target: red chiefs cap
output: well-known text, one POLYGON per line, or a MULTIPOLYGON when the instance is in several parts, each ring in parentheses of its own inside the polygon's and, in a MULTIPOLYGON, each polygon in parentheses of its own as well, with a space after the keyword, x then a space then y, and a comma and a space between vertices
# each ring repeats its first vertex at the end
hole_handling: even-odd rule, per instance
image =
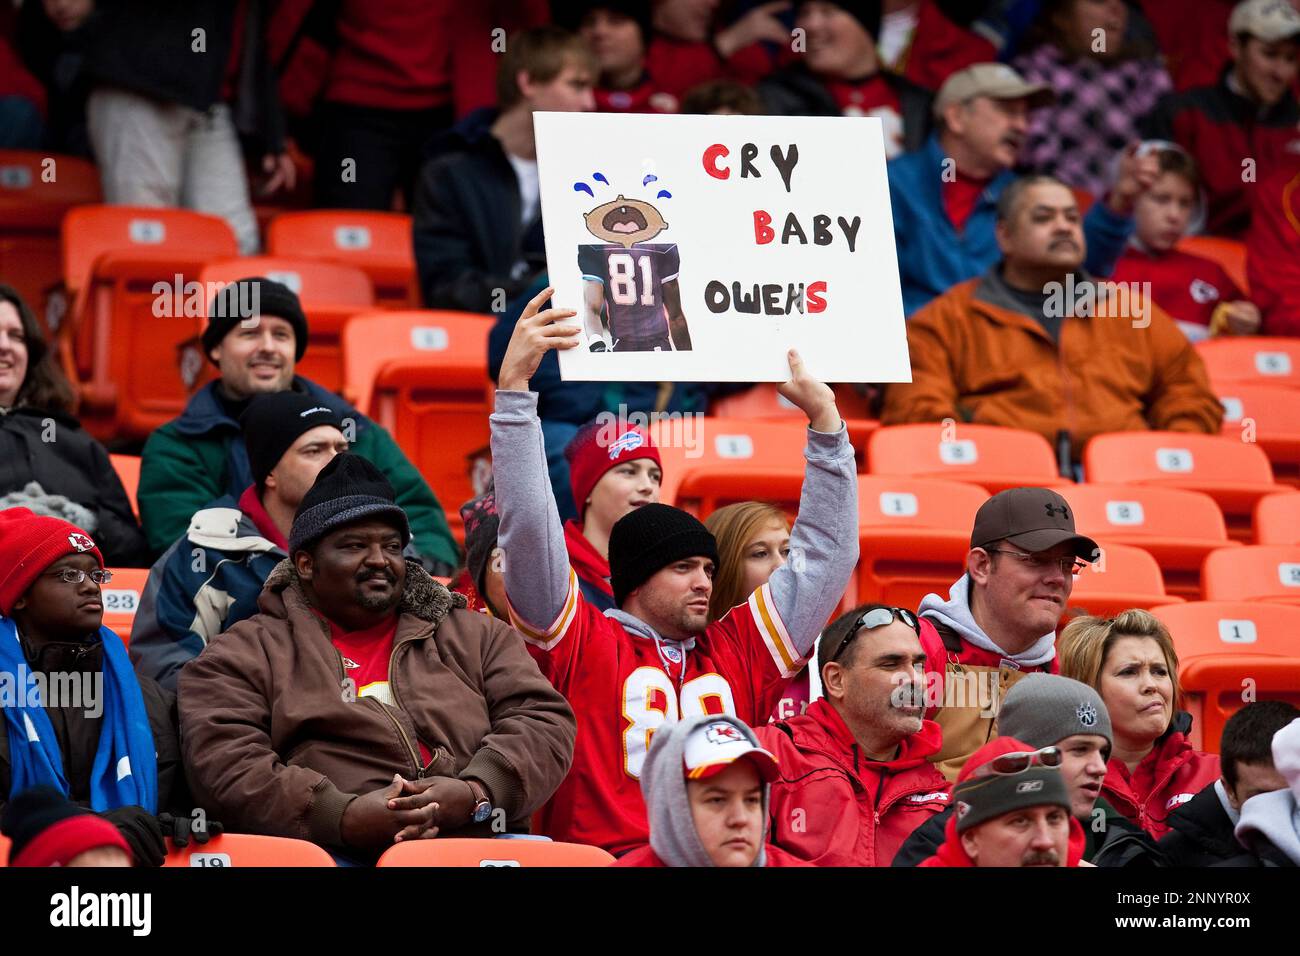
POLYGON ((66 555, 80 553, 92 553, 101 569, 104 565, 103 557, 92 538, 74 524, 55 517, 35 515, 30 509, 18 507, 0 511, 0 614, 9 615, 13 607, 40 574, 53 563, 66 555))
POLYGON ((728 719, 718 719, 702 724, 690 733, 684 746, 684 761, 687 779, 704 779, 723 771, 740 759, 748 760, 755 768, 763 781, 770 783, 778 777, 778 767, 775 755, 753 743, 737 725, 728 719))

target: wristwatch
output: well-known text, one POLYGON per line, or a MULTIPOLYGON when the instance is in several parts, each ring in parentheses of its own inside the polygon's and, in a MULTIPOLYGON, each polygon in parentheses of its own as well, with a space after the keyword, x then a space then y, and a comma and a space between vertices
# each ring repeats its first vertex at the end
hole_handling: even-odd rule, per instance
POLYGON ((472 808, 471 815, 472 822, 478 824, 485 823, 494 811, 485 788, 475 780, 465 780, 472 792, 475 802, 472 808))

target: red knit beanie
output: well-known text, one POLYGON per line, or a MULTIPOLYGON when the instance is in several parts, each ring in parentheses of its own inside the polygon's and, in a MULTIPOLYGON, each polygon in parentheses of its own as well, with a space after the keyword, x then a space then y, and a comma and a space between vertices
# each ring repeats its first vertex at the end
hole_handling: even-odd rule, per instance
POLYGON ((570 466, 570 482, 579 522, 583 519, 587 499, 595 485, 606 472, 624 462, 640 459, 649 459, 662 468, 659 453, 648 433, 635 425, 610 426, 607 422, 597 421, 588 424, 578 431, 563 452, 570 466))
POLYGON ((51 516, 39 516, 26 508, 16 507, 0 511, 0 614, 8 616, 17 602, 40 574, 56 561, 68 554, 92 553, 102 569, 104 563, 101 553, 89 535, 71 523, 51 516))

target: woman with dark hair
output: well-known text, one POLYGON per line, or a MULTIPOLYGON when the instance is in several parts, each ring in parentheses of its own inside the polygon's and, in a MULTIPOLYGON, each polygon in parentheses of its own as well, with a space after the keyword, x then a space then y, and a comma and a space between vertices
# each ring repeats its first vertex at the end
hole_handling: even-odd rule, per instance
POLYGON ((1117 159, 1140 138, 1138 130, 1159 99, 1173 88, 1167 72, 1153 54, 1129 36, 1130 7, 1122 0, 1044 0, 1026 39, 1026 52, 1011 63, 1027 82, 1044 84, 1055 92, 1055 103, 1033 111, 1021 161, 1031 171, 1053 175, 1072 187, 1089 191, 1101 200, 1113 179, 1117 159))
POLYGON ((110 566, 145 566, 147 554, 145 542, 124 489, 103 446, 84 431, 72 413, 75 402, 74 390, 57 366, 31 310, 12 287, 0 283, 0 509, 21 506, 40 514, 63 518, 95 536, 110 566))

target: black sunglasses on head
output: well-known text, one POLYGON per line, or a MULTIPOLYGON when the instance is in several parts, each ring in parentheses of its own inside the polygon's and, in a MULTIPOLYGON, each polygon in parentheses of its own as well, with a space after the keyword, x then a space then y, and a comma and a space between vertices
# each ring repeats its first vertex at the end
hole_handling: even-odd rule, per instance
POLYGON ((827 663, 835 662, 841 657, 846 647, 863 631, 889 625, 896 619, 913 629, 920 636, 919 624, 914 614, 905 608, 895 607, 876 607, 866 611, 857 618, 846 636, 827 663))

